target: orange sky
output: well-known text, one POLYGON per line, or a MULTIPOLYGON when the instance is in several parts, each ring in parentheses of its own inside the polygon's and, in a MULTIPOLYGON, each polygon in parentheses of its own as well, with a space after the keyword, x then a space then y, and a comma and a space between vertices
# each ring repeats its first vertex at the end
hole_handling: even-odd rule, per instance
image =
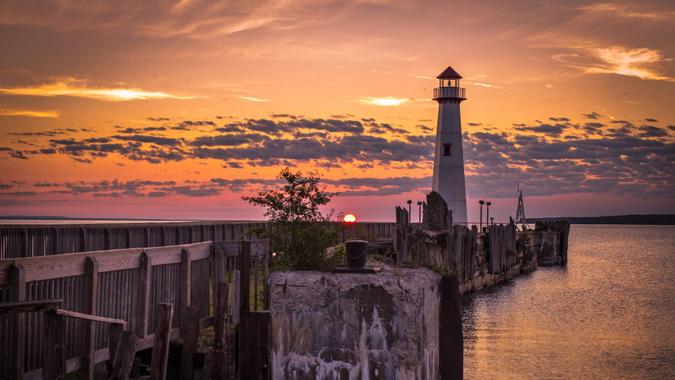
POLYGON ((449 64, 463 75, 469 98, 462 106, 470 219, 478 198, 493 199, 496 219, 504 220, 515 213, 517 183, 524 189, 527 215, 536 216, 675 212, 674 137, 675 133, 674 5, 667 1, 596 2, 454 2, 365 0, 361 1, 167 1, 158 3, 89 1, 82 5, 61 1, 33 6, 20 0, 0 3, 0 152, 0 214, 63 215, 67 216, 250 219, 262 215, 242 202, 239 197, 272 185, 275 175, 286 165, 306 170, 317 170, 340 195, 331 205, 338 211, 354 211, 363 220, 393 220, 393 207, 409 199, 418 200, 429 190, 437 106, 430 98, 435 76, 449 64))

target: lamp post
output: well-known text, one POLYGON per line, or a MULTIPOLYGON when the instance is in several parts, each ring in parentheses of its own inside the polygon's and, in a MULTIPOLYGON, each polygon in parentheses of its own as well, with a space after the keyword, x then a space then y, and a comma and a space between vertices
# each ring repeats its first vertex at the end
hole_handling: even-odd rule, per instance
POLYGON ((490 217, 489 210, 491 203, 491 201, 487 201, 486 204, 486 224, 489 228, 489 223, 490 217))
POLYGON ((491 225, 494 225, 494 217, 491 217, 490 220, 491 225))
POLYGON ((411 220, 411 208, 412 200, 407 200, 406 202, 408 205, 408 209, 409 213, 408 215, 409 219, 408 221, 410 224, 411 220))
POLYGON ((483 210, 483 206, 485 203, 485 201, 483 200, 479 200, 480 210, 479 227, 479 232, 482 232, 482 220, 483 210))
POLYGON ((423 202, 422 201, 418 201, 417 203, 418 207, 418 214, 419 222, 421 225, 422 219, 422 206, 423 202))

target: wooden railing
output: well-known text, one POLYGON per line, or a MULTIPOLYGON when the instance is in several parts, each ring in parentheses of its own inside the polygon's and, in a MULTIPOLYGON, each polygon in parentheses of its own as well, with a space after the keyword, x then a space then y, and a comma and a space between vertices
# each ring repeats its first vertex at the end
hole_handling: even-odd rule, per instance
MULTIPOLYGON (((189 309, 197 310, 200 329, 213 324, 214 299, 219 282, 231 283, 229 317, 233 323, 239 322, 239 302, 251 303, 254 311, 267 304, 266 291, 258 295, 258 286, 266 288, 268 269, 268 253, 266 240, 249 242, 208 242, 152 248, 134 248, 76 253, 50 256, 0 260, 0 302, 16 302, 47 299, 62 299, 63 309, 73 312, 125 321, 138 338, 136 351, 152 347, 154 341, 156 304, 172 303, 176 310, 171 327, 170 337, 178 337, 189 309), (255 279, 253 300, 238 300, 240 258, 241 251, 250 251, 251 278, 255 279)), ((44 340, 44 318, 41 313, 15 314, 0 319, 0 378, 40 378, 42 374, 44 340)), ((90 377, 92 365, 109 359, 109 337, 106 329, 94 321, 68 318, 65 323, 65 349, 67 373, 82 369, 86 379, 90 377)))
MULTIPOLYGON (((67 253, 177 245, 209 241, 235 241, 247 238, 248 232, 265 226, 264 222, 157 222, 143 223, 80 224, 14 224, 0 225, 0 259, 45 256, 67 253)), ((346 226, 341 223, 336 223, 339 240, 358 239, 373 241, 383 239, 393 239, 395 228, 394 223, 379 223, 359 222, 354 225, 346 226)))

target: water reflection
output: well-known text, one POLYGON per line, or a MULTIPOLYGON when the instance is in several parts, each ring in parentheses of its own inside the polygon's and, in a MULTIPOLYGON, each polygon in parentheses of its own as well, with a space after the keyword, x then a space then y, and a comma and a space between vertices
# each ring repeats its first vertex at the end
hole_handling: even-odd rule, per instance
POLYGON ((463 314, 465 345, 465 375, 466 379, 577 378, 675 378, 675 263, 675 226, 589 226, 573 225, 570 240, 568 268, 541 268, 533 273, 463 300, 463 314))

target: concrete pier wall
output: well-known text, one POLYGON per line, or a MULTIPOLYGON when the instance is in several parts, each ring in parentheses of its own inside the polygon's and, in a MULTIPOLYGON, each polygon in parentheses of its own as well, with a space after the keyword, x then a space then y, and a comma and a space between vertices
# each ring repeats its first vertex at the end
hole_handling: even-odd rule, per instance
POLYGON ((278 272, 271 275, 272 353, 272 371, 274 379, 438 379, 439 326, 440 298, 439 288, 441 276, 427 269, 390 268, 385 266, 382 272, 371 274, 304 272, 278 272))

